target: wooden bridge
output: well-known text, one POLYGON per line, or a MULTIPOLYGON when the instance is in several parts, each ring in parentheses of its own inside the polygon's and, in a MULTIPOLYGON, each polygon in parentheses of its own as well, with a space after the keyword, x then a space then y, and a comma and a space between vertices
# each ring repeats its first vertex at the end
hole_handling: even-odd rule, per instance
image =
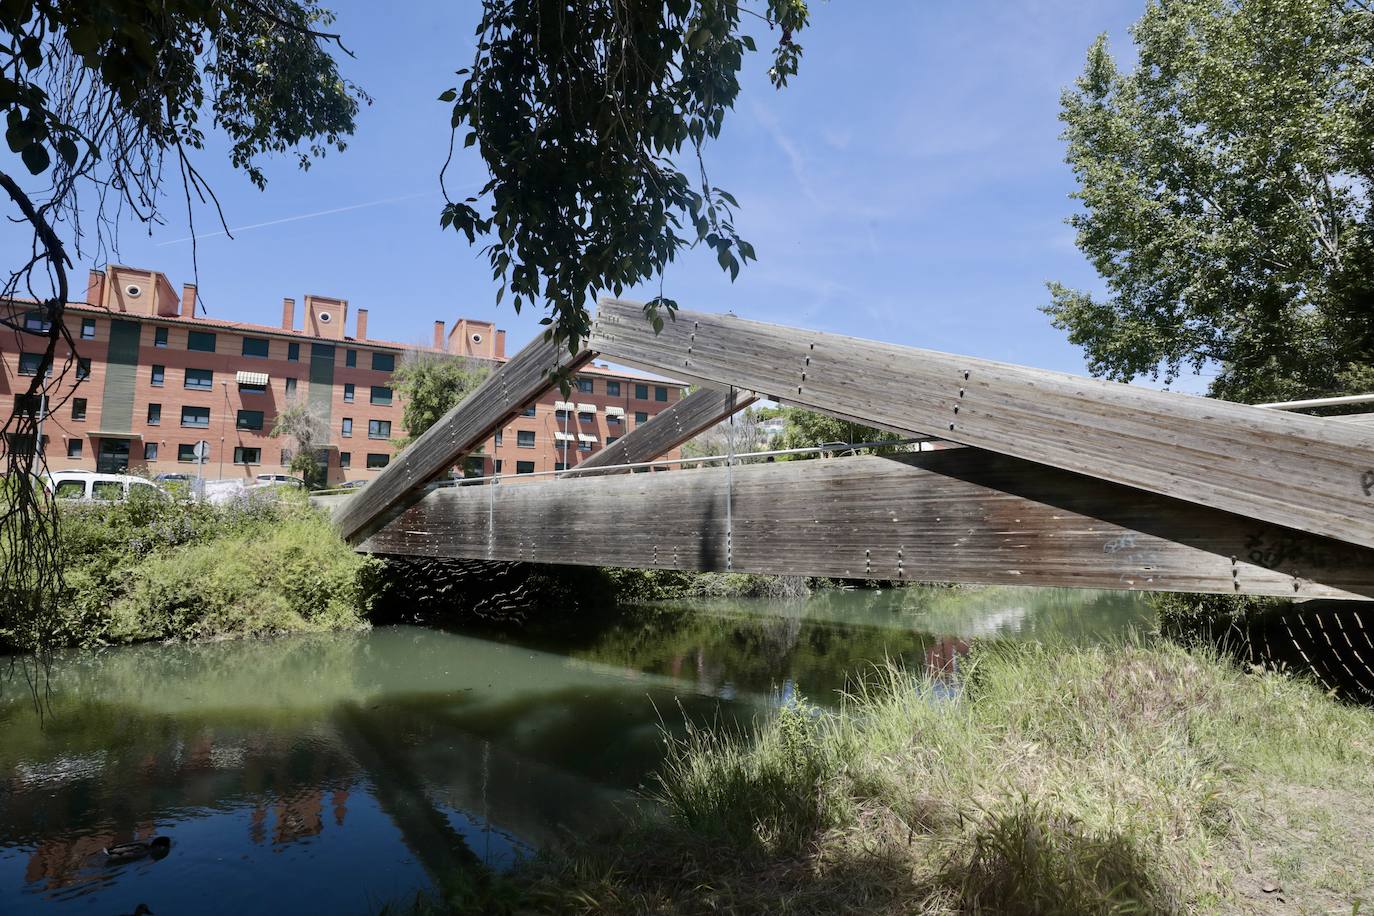
POLYGON ((744 320, 733 316, 682 311, 656 336, 637 303, 605 299, 584 350, 573 355, 540 338, 515 355, 361 490, 334 508, 337 527, 360 550, 392 555, 927 581, 1114 588, 1348 599, 1374 599, 1374 427, 1338 418, 1318 418, 978 359, 744 320), (557 479, 439 488, 431 484, 548 388, 552 369, 575 370, 596 357, 698 383, 699 390, 557 479), (961 447, 893 455, 734 465, 660 474, 632 474, 617 466, 651 461, 761 397, 907 435, 935 437, 961 447))

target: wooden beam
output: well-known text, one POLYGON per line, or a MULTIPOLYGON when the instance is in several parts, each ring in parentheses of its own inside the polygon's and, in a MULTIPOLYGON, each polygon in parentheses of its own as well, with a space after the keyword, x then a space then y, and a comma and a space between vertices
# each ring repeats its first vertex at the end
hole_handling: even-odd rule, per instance
POLYGON ((629 464, 652 461, 758 400, 753 393, 702 387, 620 438, 577 466, 563 477, 603 475, 626 472, 598 470, 608 465, 629 464))
POLYGON ((603 299, 588 346, 617 362, 708 384, 733 385, 813 409, 893 429, 928 434, 1365 547, 1374 546, 1374 497, 1366 483, 1374 476, 1374 428, 979 359, 743 320, 733 316, 680 310, 656 336, 636 303, 603 299))
POLYGON ((361 548, 377 553, 553 563, 907 580, 1343 598, 1374 598, 1374 551, 971 447, 884 457, 866 456, 482 487, 451 487, 435 490, 361 548))
POLYGON ((553 341, 540 336, 499 367, 472 393, 406 448, 364 488, 335 510, 332 518, 343 537, 354 544, 381 526, 421 496, 423 487, 492 435, 496 430, 549 387, 551 373, 558 368, 578 369, 596 355, 587 349, 574 356, 553 341))

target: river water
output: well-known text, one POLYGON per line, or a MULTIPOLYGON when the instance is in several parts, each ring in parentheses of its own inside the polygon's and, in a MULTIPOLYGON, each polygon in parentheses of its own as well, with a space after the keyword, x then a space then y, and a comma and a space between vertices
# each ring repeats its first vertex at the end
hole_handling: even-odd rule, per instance
POLYGON ((884 658, 949 670, 974 638, 1097 641, 1153 626, 1151 609, 1130 593, 1006 588, 975 590, 914 587, 892 591, 829 591, 797 602, 728 601, 652 606, 597 620, 550 620, 475 634, 396 625, 363 633, 171 647, 153 645, 65 654, 52 669, 52 712, 41 726, 22 684, 10 681, 0 694, 0 913, 129 913, 141 902, 157 913, 373 912, 470 867, 507 868, 528 851, 610 825, 637 797, 663 753, 663 730, 680 731, 685 720, 746 728, 791 696, 833 705, 839 691, 884 658), (101 852, 107 845, 155 835, 173 840, 168 856, 113 865, 101 852))

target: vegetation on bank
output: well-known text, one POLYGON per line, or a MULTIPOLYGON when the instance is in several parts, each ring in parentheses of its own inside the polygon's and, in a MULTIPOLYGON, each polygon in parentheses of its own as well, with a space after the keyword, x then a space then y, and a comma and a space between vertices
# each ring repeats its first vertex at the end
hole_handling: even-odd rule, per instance
MULTIPOLYGON (((59 526, 60 556, 64 572, 56 645, 92 646, 158 639, 211 639, 366 627, 368 607, 380 584, 380 563, 355 553, 338 537, 323 514, 310 507, 302 495, 282 490, 235 501, 225 506, 134 498, 125 503, 62 506, 59 526)), ((0 629, 0 648, 24 648, 26 635, 0 629)))
POLYGON ((964 672, 963 692, 952 700, 945 684, 884 667, 835 714, 822 714, 800 702, 783 710, 751 740, 701 730, 674 744, 651 795, 659 808, 617 836, 482 883, 448 906, 422 901, 415 909, 436 912, 661 913, 1106 913, 1250 910, 1283 904, 1302 912, 1357 912, 1374 900, 1374 714, 1339 702, 1308 684, 1274 673, 1244 671, 1211 654, 1163 643, 1061 649, 1037 644, 980 645, 964 672))

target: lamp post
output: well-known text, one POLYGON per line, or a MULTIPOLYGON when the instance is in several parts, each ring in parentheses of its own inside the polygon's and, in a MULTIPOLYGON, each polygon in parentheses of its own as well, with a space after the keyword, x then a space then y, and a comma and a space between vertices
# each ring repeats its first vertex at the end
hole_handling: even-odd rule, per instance
POLYGON ((223 481, 223 462, 226 437, 226 427, 229 411, 229 402, 227 394, 227 381, 221 381, 224 399, 224 412, 221 424, 220 451, 219 468, 218 476, 223 481))

